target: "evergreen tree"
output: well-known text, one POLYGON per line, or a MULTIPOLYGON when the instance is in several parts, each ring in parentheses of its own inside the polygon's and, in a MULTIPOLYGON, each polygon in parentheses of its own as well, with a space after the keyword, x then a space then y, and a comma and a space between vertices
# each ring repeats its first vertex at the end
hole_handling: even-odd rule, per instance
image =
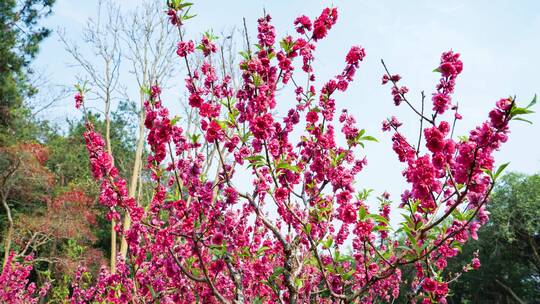
POLYGON ((38 52, 40 42, 50 34, 50 30, 39 25, 40 20, 50 14, 55 0, 1 0, 0 5, 0 144, 14 139, 17 120, 25 116, 27 112, 24 106, 23 100, 36 93, 36 88, 29 82, 29 77, 32 73, 30 64, 38 52))

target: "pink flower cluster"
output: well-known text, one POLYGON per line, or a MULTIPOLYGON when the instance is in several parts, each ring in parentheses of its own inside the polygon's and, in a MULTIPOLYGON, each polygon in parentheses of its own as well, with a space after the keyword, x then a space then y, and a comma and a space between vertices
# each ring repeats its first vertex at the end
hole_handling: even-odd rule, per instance
POLYGON ((462 72, 463 64, 459 58, 459 54, 449 51, 442 54, 440 66, 437 70, 441 73, 442 78, 436 88, 437 92, 433 94, 432 100, 433 102, 433 109, 437 114, 442 114, 451 106, 451 95, 454 91, 455 81, 458 75, 462 72))
POLYGON ((397 74, 393 75, 389 75, 385 74, 382 78, 382 84, 384 85, 388 83, 390 81, 393 85, 391 91, 392 97, 393 95, 394 105, 399 106, 404 99, 404 95, 410 90, 405 86, 400 87, 396 84, 400 81, 401 77, 401 76, 397 74))
POLYGON ((326 37, 327 33, 337 21, 338 17, 338 12, 336 8, 325 8, 319 17, 314 20, 313 27, 314 27, 313 34, 313 39, 317 41, 326 37))
POLYGON ((194 42, 190 40, 190 41, 185 42, 183 41, 178 43, 177 48, 177 52, 176 50, 177 55, 181 57, 185 57, 189 54, 193 53, 195 48, 194 42))
POLYGON ((31 256, 27 256, 23 264, 13 261, 15 254, 11 252, 0 274, 0 300, 2 303, 21 304, 27 304, 38 303, 40 297, 44 297, 47 293, 51 283, 44 284, 38 291, 35 283, 31 283, 29 278, 33 267, 31 264, 33 257, 31 256))
POLYGON ((208 56, 211 54, 216 52, 217 51, 217 47, 213 41, 212 41, 210 36, 206 35, 204 35, 201 40, 200 46, 204 55, 204 56, 208 56))
POLYGON ((179 18, 177 14, 177 11, 173 9, 169 9, 167 12, 168 17, 171 24, 175 26, 179 25, 181 23, 179 18))
MULTIPOLYGON (((383 123, 383 131, 393 130, 393 147, 400 161, 408 164, 403 174, 411 185, 411 189, 405 191, 402 195, 401 207, 408 211, 410 221, 402 229, 411 230, 416 229, 420 234, 407 241, 407 246, 421 246, 429 243, 429 235, 436 240, 432 246, 423 246, 420 256, 433 260, 439 270, 447 268, 447 259, 456 256, 458 252, 457 246, 461 246, 470 238, 477 238, 476 232, 481 225, 485 224, 488 218, 485 206, 494 183, 494 176, 485 173, 495 169, 493 155, 507 139, 509 122, 515 105, 513 99, 502 99, 496 103, 495 108, 489 114, 489 120, 469 132, 468 138, 459 141, 452 138, 453 131, 449 122, 443 120, 437 125, 435 121, 438 114, 442 114, 450 105, 450 94, 453 93, 456 77, 462 72, 462 63, 459 59, 459 53, 443 52, 440 66, 437 70, 443 75, 437 87, 438 94, 434 95, 434 112, 430 119, 413 108, 423 121, 428 124, 422 131, 427 153, 421 154, 420 147, 413 146, 397 129, 402 125, 394 117, 383 123), (470 215, 455 218, 456 212, 470 215), (442 209, 442 214, 435 212, 442 209)), ((441 276, 437 280, 425 276, 430 270, 418 262, 416 278, 412 286, 421 284, 422 290, 426 292, 425 303, 429 303, 433 300, 444 302, 449 289, 441 276)), ((393 90, 394 100, 403 99, 403 95, 395 84, 401 77, 386 74, 383 78, 383 85, 390 81, 394 84, 393 90)), ((479 267, 479 259, 473 260, 473 270, 479 267)), ((461 120, 461 115, 453 118, 461 120)))
POLYGON ((297 17, 294 22, 295 28, 296 26, 296 31, 301 34, 305 34, 307 32, 305 31, 310 32, 312 29, 312 23, 308 16, 303 15, 298 17, 297 17))
POLYGON ((80 108, 83 104, 83 96, 79 91, 74 97, 76 104, 75 103, 76 109, 80 109, 80 108))
MULTIPOLYGON (((117 208, 121 208, 133 214, 136 219, 139 218, 142 210, 137 206, 134 199, 128 197, 127 192, 126 181, 119 176, 117 168, 114 166, 112 156, 106 151, 105 142, 99 133, 95 132, 93 125, 87 121, 86 126, 87 130, 84 134, 86 145, 89 155, 92 174, 96 180, 100 181, 101 185, 101 191, 99 197, 100 204, 110 209, 107 215, 107 220, 119 220, 120 218, 117 208)), ((122 227, 118 226, 114 228, 120 232, 122 227)))

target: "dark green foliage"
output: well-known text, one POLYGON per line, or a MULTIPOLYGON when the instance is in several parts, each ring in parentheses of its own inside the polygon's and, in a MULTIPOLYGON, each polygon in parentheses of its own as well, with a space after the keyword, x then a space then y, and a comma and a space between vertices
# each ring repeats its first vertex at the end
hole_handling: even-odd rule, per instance
MULTIPOLYGON (((65 187, 75 184, 87 188, 89 191, 93 186, 97 192, 97 186, 90 173, 88 156, 83 135, 85 131, 84 120, 67 121, 69 127, 66 135, 57 130, 49 133, 46 141, 50 154, 47 166, 55 176, 59 185, 65 187)), ((136 119, 121 106, 120 109, 112 114, 111 129, 111 142, 115 159, 115 164, 119 170, 121 176, 128 180, 132 170, 134 153, 135 148, 133 144, 135 141, 134 135, 129 122, 136 119)), ((89 113, 89 119, 94 125, 98 133, 105 134, 105 123, 99 114, 95 114, 89 113)))
POLYGON ((5 142, 16 135, 13 127, 17 120, 27 113, 22 102, 25 98, 35 94, 36 90, 28 80, 29 76, 32 72, 29 65, 39 50, 39 43, 50 34, 50 30, 39 26, 38 22, 42 18, 50 14, 55 0, 1 0, 0 5, 0 131, 0 143, 5 142))
POLYGON ((457 272, 472 259, 474 251, 479 250, 479 255, 482 266, 478 270, 465 273, 453 284, 452 288, 454 295, 449 299, 449 303, 521 303, 540 303, 540 257, 538 253, 540 249, 540 175, 529 176, 518 174, 508 174, 503 178, 496 188, 489 206, 491 214, 490 222, 479 231, 479 240, 468 243, 465 247, 463 254, 450 263, 450 269, 457 272))

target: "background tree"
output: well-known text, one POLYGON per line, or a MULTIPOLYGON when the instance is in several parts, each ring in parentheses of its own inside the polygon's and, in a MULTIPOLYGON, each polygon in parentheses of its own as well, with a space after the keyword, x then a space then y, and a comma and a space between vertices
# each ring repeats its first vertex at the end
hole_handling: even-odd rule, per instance
POLYGON ((14 127, 18 118, 27 114, 23 105, 23 99, 36 93, 36 89, 28 81, 28 77, 34 72, 30 69, 30 64, 39 50, 39 43, 50 34, 50 30, 40 26, 38 22, 44 17, 48 16, 55 1, 51 0, 6 0, 0 2, 0 144, 18 137, 19 135, 14 127))
POLYGON ((52 175, 49 172, 43 165, 47 158, 47 150, 42 146, 38 144, 31 144, 21 143, 14 146, 0 149, 0 171, 2 172, 0 176, 0 197, 2 204, 6 221, 2 221, 2 230, 6 229, 6 233, 3 238, 4 246, 3 251, 4 253, 3 266, 6 264, 12 249, 12 244, 15 226, 14 225, 15 212, 22 212, 34 209, 39 206, 49 194, 50 186, 53 181, 52 175))
POLYGON ((462 266, 471 267, 471 260, 477 251, 481 264, 480 268, 476 271, 463 273, 456 280, 453 296, 449 299, 449 303, 538 303, 540 296, 540 174, 528 176, 522 174, 512 173, 503 177, 495 189, 488 209, 491 214, 491 222, 479 231, 478 240, 466 245, 461 256, 450 264, 450 269, 455 273, 462 273, 462 266))
MULTIPOLYGON (((129 197, 136 197, 141 168, 141 162, 144 150, 144 140, 145 136, 143 103, 148 97, 148 88, 155 83, 166 84, 175 70, 175 65, 173 61, 175 28, 169 25, 166 17, 163 13, 163 4, 155 1, 146 1, 135 7, 130 12, 122 14, 119 5, 111 1, 98 1, 98 17, 89 20, 84 32, 84 43, 93 50, 93 55, 89 56, 81 51, 80 47, 66 39, 64 34, 60 35, 66 49, 85 72, 79 76, 81 82, 88 81, 88 90, 87 99, 96 99, 103 108, 105 123, 105 136, 108 152, 114 156, 113 160, 118 161, 110 137, 111 130, 110 115, 112 107, 117 106, 119 99, 129 103, 133 100, 139 100, 131 107, 137 115, 135 126, 137 131, 134 155, 130 157, 133 161, 130 172, 123 176, 129 177, 129 197), (123 83, 119 76, 121 72, 132 74, 137 84, 136 91, 139 96, 130 96, 127 84, 123 83), (99 64, 93 63, 96 56, 99 64)), ((111 228, 111 269, 115 270, 117 247, 115 224, 113 220, 111 228)), ((126 240, 122 240, 120 254, 124 258, 127 251, 126 240)), ((128 214, 124 219, 124 225, 129 226, 130 219, 128 214)))
MULTIPOLYGON (((101 64, 98 67, 84 55, 81 52, 77 45, 66 40, 63 33, 59 36, 64 44, 66 49, 72 56, 84 72, 84 84, 89 80, 89 85, 94 89, 90 92, 103 104, 103 110, 105 122, 105 137, 108 153, 112 154, 110 117, 111 107, 114 99, 117 98, 120 90, 119 83, 121 56, 121 52, 119 27, 121 20, 119 5, 109 2, 98 1, 98 11, 96 19, 89 19, 84 30, 84 41, 86 45, 90 47, 101 64)), ((116 237, 115 223, 113 219, 111 229, 111 241, 110 262, 111 268, 114 273, 116 266, 116 247, 117 242, 116 237)))

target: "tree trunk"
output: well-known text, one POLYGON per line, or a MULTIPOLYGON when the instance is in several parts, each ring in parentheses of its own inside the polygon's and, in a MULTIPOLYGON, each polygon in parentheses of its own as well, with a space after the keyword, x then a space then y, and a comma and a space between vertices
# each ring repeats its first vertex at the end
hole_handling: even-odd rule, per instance
POLYGON ((10 254, 11 248, 11 244, 13 236, 13 232, 14 228, 13 221, 10 208, 7 202, 7 195, 3 194, 2 195, 2 200, 3 206, 6 212, 8 220, 8 229, 4 244, 4 251, 5 249, 4 260, 2 265, 2 269, 4 268, 6 264, 10 254))
POLYGON ((533 263, 538 271, 540 272, 540 255, 537 248, 536 242, 534 238, 531 234, 527 234, 528 241, 530 246, 532 250, 533 256, 533 263))
MULTIPOLYGON (((111 99, 109 90, 107 89, 105 97, 105 127, 107 151, 111 157, 114 166, 114 159, 112 151, 111 139, 110 134, 110 109, 111 99)), ((117 234, 115 229, 116 221, 112 218, 111 225, 111 256, 110 261, 111 273, 116 273, 116 263, 117 241, 117 234)), ((109 65, 106 63, 107 75, 108 73, 109 65)))
POLYGON ((111 256, 110 261, 111 273, 115 274, 116 270, 116 259, 117 241, 115 228, 116 224, 116 222, 113 218, 111 221, 111 256))
MULTIPOLYGON (((145 130, 144 121, 145 117, 144 106, 144 96, 141 92, 141 107, 139 115, 139 129, 138 138, 133 168, 130 182, 128 192, 129 198, 135 198, 137 191, 137 187, 141 169, 142 158, 142 154, 144 146, 145 136, 145 130)), ((128 247, 127 241, 123 235, 121 242, 120 254, 123 259, 125 259, 127 255, 128 247)), ((124 219, 123 226, 125 232, 130 228, 131 224, 131 220, 130 215, 126 212, 124 219)))
POLYGON ((511 288, 497 279, 495 279, 495 282, 508 292, 508 293, 517 303, 521 304, 525 304, 528 302, 526 302, 520 298, 518 296, 511 288))

